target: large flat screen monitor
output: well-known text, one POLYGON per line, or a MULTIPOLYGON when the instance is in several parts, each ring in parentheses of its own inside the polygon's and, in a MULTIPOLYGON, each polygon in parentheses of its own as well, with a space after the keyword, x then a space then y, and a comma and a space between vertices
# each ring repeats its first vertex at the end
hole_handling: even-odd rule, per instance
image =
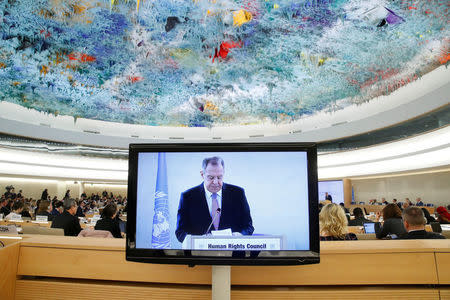
POLYGON ((319 189, 319 201, 328 200, 332 201, 331 202, 339 204, 340 203, 344 203, 344 194, 343 181, 341 180, 336 180, 332 181, 320 181, 318 185, 319 189))
POLYGON ((293 265, 319 262, 318 204, 317 177, 317 152, 315 144, 285 143, 246 144, 224 143, 219 144, 200 143, 196 144, 130 144, 129 159, 127 242, 126 256, 128 260, 155 263, 230 265, 293 265))

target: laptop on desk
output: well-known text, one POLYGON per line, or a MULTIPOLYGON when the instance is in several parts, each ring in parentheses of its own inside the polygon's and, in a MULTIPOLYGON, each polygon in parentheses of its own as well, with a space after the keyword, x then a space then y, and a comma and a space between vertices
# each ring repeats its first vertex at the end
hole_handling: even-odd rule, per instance
POLYGON ((379 221, 374 223, 364 223, 363 225, 365 234, 375 234, 379 231, 380 225, 379 221))

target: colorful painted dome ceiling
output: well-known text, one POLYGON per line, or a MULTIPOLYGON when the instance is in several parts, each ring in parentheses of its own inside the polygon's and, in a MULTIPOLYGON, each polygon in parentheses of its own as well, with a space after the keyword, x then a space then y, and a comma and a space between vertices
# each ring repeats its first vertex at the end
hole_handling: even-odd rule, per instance
POLYGON ((288 0, 158 0, 6 0, 0 2, 0 99, 44 112, 100 120, 159 126, 206 126, 287 123, 322 110, 333 111, 355 103, 360 103, 392 92, 449 61, 449 1, 316 0, 298 1, 288 0))

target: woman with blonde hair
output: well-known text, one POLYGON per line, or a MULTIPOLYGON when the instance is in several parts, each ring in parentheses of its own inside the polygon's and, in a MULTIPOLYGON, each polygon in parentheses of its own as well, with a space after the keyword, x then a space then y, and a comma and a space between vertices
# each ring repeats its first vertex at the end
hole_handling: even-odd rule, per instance
POLYGON ((320 241, 339 240, 357 240, 356 234, 352 233, 348 233, 347 223, 348 224, 347 218, 343 209, 341 206, 334 203, 331 203, 324 206, 321 211, 319 215, 320 233, 320 241))

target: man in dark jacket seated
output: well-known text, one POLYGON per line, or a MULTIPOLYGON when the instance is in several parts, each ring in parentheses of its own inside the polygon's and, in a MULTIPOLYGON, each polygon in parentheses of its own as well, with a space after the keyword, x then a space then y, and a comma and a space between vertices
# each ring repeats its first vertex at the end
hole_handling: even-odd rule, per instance
POLYGON ((51 228, 64 228, 64 236, 77 236, 82 229, 79 223, 78 217, 75 216, 77 209, 77 205, 75 200, 67 197, 64 201, 64 211, 62 214, 55 217, 52 223, 51 228))
POLYGON ((407 208, 403 211, 402 216, 404 226, 407 231, 405 235, 401 236, 402 239, 445 239, 445 237, 437 233, 425 231, 425 227, 426 221, 422 210, 418 207, 411 206, 407 208))
POLYGON ((112 202, 104 207, 102 214, 102 218, 96 222, 95 229, 96 230, 103 230, 110 231, 112 235, 116 238, 122 238, 119 222, 116 220, 116 216, 118 212, 117 205, 113 202, 112 202))

